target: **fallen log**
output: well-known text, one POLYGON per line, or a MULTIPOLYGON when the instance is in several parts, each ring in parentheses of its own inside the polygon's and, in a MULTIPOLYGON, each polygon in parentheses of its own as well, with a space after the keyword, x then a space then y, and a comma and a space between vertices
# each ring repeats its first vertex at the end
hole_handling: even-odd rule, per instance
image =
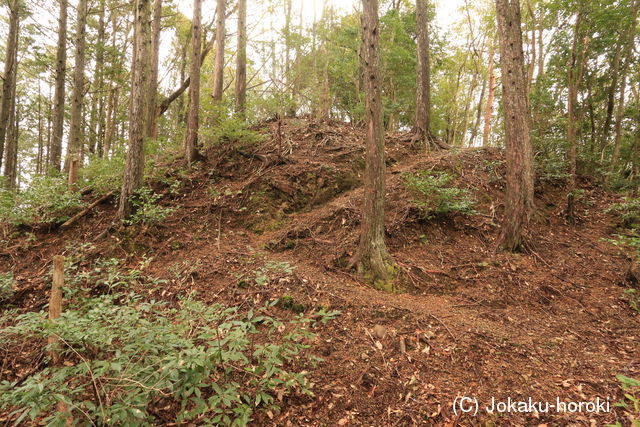
POLYGON ((71 226, 95 207, 113 195, 113 190, 98 199, 72 217, 60 226, 61 229, 65 229, 71 226))

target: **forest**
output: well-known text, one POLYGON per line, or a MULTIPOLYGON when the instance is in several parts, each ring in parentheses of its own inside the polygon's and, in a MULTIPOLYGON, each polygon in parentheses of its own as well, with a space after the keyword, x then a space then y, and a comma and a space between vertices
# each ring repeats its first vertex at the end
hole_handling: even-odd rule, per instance
POLYGON ((640 67, 639 0, 0 0, 0 424, 8 426, 197 426, 417 426, 640 426, 640 67))

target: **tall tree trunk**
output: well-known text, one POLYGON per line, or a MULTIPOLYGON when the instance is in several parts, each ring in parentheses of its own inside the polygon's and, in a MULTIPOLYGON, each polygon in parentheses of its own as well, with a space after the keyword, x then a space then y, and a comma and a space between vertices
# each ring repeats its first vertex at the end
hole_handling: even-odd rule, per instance
MULTIPOLYGON (((226 0, 217 0, 216 17, 216 41, 214 65, 213 84, 213 89, 212 96, 214 101, 218 102, 222 100, 224 80, 224 67, 225 45, 226 31, 225 27, 226 17, 226 0)), ((195 54, 199 54, 200 50, 199 47, 195 54)))
POLYGON ((151 58, 147 107, 147 117, 146 121, 147 127, 145 133, 147 137, 156 139, 158 135, 157 119, 156 108, 157 110, 158 90, 159 62, 160 38, 162 15, 162 0, 154 0, 153 11, 153 17, 151 33, 151 58))
POLYGON ((66 163, 69 173, 69 185, 74 186, 82 160, 81 158, 84 141, 84 136, 82 130, 82 119, 84 99, 84 86, 85 56, 86 34, 87 6, 87 0, 79 0, 77 6, 77 14, 75 44, 75 62, 73 76, 73 86, 71 106, 70 121, 69 145, 66 163))
POLYGON ((600 141, 601 159, 604 159, 604 152, 607 144, 614 112, 615 100, 615 95, 618 88, 622 58, 629 35, 635 28, 637 24, 636 20, 638 8, 638 1, 636 0, 630 4, 631 19, 628 24, 620 33, 616 46, 611 66, 611 70, 609 74, 611 83, 608 89, 607 96, 607 107, 605 120, 602 131, 600 141))
POLYGON ((105 113, 105 96, 108 96, 109 90, 105 90, 105 66, 104 62, 106 38, 106 24, 105 20, 106 6, 106 0, 100 0, 98 22, 98 35, 96 51, 96 67, 95 86, 99 94, 98 100, 97 115, 96 142, 96 153, 98 157, 102 157, 104 149, 104 142, 106 122, 105 113))
POLYGON ((67 22, 68 0, 59 0, 59 12, 58 39, 56 51, 55 93, 54 100, 51 146, 48 168, 50 172, 57 171, 59 172, 61 167, 62 147, 62 143, 64 128, 65 96, 66 63, 67 35, 67 22))
POLYGON ((581 8, 577 14, 576 20, 574 28, 573 42, 568 65, 568 108, 567 131, 568 151, 567 155, 569 179, 568 184, 566 215, 569 220, 573 221, 575 215, 574 208, 574 203, 576 183, 577 163, 577 148, 576 125, 577 118, 576 109, 578 98, 579 85, 582 79, 584 51, 581 58, 578 57, 581 50, 581 27, 583 19, 583 11, 581 8))
POLYGON ((416 104, 415 131, 417 138, 425 141, 429 140, 431 135, 430 126, 431 103, 430 78, 430 49, 428 11, 428 0, 416 0, 417 43, 417 91, 416 104))
POLYGON ((531 51, 531 55, 528 62, 527 67, 527 91, 528 99, 530 99, 533 81, 533 77, 537 60, 536 49, 536 31, 535 33, 537 23, 535 13, 531 5, 531 1, 527 0, 526 4, 530 17, 532 25, 530 35, 531 51))
MULTIPOLYGON (((100 98, 102 98, 102 94, 99 93, 97 89, 97 82, 93 81, 93 92, 91 95, 91 106, 89 114, 89 122, 88 127, 85 128, 85 135, 84 139, 89 141, 86 143, 89 153, 93 154, 96 152, 97 138, 98 110, 98 103, 100 98)), ((98 66, 96 60, 96 70, 94 70, 94 75, 97 75, 98 71, 98 66)))
POLYGON ((37 123, 37 144, 36 167, 36 175, 41 174, 42 170, 42 166, 44 150, 44 136, 43 119, 42 98, 41 85, 41 81, 42 80, 38 79, 38 86, 37 109, 37 114, 38 118, 37 123))
POLYGON ((494 57, 495 51, 494 42, 492 41, 490 46, 489 57, 489 72, 488 95, 485 110, 483 137, 483 147, 489 147, 489 139, 491 131, 491 122, 493 114, 495 91, 496 86, 495 82, 494 57))
POLYGON ((246 48, 247 42, 246 18, 247 0, 238 0, 238 23, 237 44, 238 46, 236 72, 235 91, 235 111, 244 119, 246 108, 246 94, 247 78, 246 74, 247 62, 246 48))
POLYGON ((530 113, 527 98, 519 0, 495 0, 500 40, 500 53, 502 77, 506 145, 507 175, 504 218, 499 243, 503 249, 513 251, 522 249, 524 241, 523 237, 534 209, 534 185, 533 158, 530 135, 530 113))
POLYGON ((543 43, 544 21, 545 16, 544 13, 544 8, 542 8, 540 16, 538 22, 539 26, 538 37, 538 77, 542 77, 545 75, 544 62, 544 47, 543 43))
MULTIPOLYGON (((14 190, 17 188, 18 164, 18 150, 19 128, 19 116, 17 113, 17 105, 20 101, 16 99, 16 85, 14 84, 11 90, 12 90, 11 95, 12 97, 10 105, 9 120, 7 132, 6 157, 4 171, 5 185, 7 189, 14 190)), ((16 77, 12 77, 15 82, 16 77)))
POLYGON ((107 104, 105 137, 104 138, 104 145, 102 157, 104 158, 108 158, 110 154, 116 133, 116 120, 118 105, 118 88, 111 88, 107 104))
POLYGON ((360 241, 356 259, 359 271, 375 286, 382 289, 392 290, 391 260, 386 247, 384 232, 385 169, 384 136, 382 118, 379 36, 378 0, 362 0, 363 9, 362 16, 362 32, 363 62, 365 75, 366 115, 366 150, 364 184, 364 203, 362 212, 360 241))
POLYGON ((132 74, 132 85, 129 118, 129 144, 126 159, 123 182, 119 203, 117 218, 121 220, 127 219, 132 214, 132 197, 142 183, 144 168, 144 146, 147 111, 146 106, 150 65, 150 0, 135 0, 134 25, 134 47, 132 74))
POLYGON ((192 26, 192 44, 189 95, 189 104, 187 124, 187 132, 185 140, 185 156, 187 164, 191 164, 198 156, 197 148, 199 121, 199 114, 200 104, 199 100, 200 90, 200 70, 201 30, 201 12, 202 0, 194 0, 192 26))
POLYGON ((483 109, 484 103, 484 99, 488 82, 488 76, 485 75, 483 79, 480 95, 477 106, 476 111, 476 116, 469 142, 469 146, 473 146, 477 137, 482 116, 483 109))
POLYGON ((629 68, 629 64, 632 59, 633 47, 636 32, 638 9, 640 4, 640 0, 633 0, 631 6, 631 13, 632 23, 627 30, 624 48, 624 63, 621 70, 621 80, 618 104, 616 111, 614 134, 614 145, 610 167, 613 172, 617 166, 620 154, 620 148, 622 136, 622 122, 624 118, 625 106, 625 95, 627 79, 627 72, 629 68))
POLYGON ((5 52, 4 77, 2 81, 2 93, 0 101, 0 167, 2 166, 2 162, 7 134, 7 129, 10 123, 11 117, 11 105, 12 99, 15 89, 17 73, 17 55, 19 31, 19 12, 20 5, 19 0, 11 0, 9 7, 9 27, 5 52))
POLYGON ((288 95, 288 102, 286 115, 292 117, 296 116, 295 94, 295 90, 291 73, 291 38, 292 4, 292 0, 285 0, 285 25, 284 29, 285 47, 285 73, 284 80, 286 84, 286 91, 288 95))
POLYGON ((48 83, 47 108, 47 132, 45 157, 43 158, 43 162, 42 166, 41 173, 47 173, 47 169, 50 162, 51 145, 52 131, 52 108, 53 104, 52 95, 52 88, 50 80, 48 83))

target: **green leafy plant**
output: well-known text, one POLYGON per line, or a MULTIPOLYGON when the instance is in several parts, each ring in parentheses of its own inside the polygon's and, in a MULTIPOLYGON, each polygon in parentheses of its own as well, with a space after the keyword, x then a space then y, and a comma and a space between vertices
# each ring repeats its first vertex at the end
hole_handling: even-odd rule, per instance
POLYGON ((268 284, 271 280, 271 273, 279 273, 283 275, 288 275, 292 274, 295 268, 286 262, 270 262, 265 263, 265 266, 256 271, 256 275, 255 280, 256 284, 262 286, 268 284))
POLYGON ((404 177, 404 182, 407 189, 412 196, 414 205, 421 211, 422 215, 425 219, 430 219, 439 215, 449 215, 457 213, 467 215, 475 213, 473 207, 475 204, 468 191, 451 185, 453 177, 445 172, 437 172, 425 171, 415 174, 406 174, 404 177))
POLYGON ((14 280, 13 274, 9 271, 8 273, 0 274, 0 302, 8 300, 13 296, 14 292, 13 286, 14 280))
POLYGON ((147 226, 153 225, 163 221, 169 215, 175 210, 172 208, 160 206, 157 202, 161 199, 162 196, 153 192, 149 187, 143 187, 136 191, 132 199, 133 210, 134 212, 127 221, 128 225, 139 224, 143 224, 147 226))
POLYGON ((80 170, 81 178, 83 182, 82 186, 90 187, 96 194, 105 194, 111 191, 118 191, 122 186, 122 182, 125 160, 124 151, 120 150, 109 158, 104 158, 93 155, 87 165, 80 170))
MULTIPOLYGON (((627 417, 630 423, 629 425, 633 427, 640 427, 640 381, 620 374, 616 376, 624 393, 623 398, 615 405, 624 409, 626 417, 627 417)), ((622 423, 617 423, 609 426, 616 427, 622 427, 622 423)))
POLYGON ((640 314, 640 293, 637 289, 629 288, 622 293, 621 298, 627 302, 631 308, 640 314))
POLYGON ((624 197, 622 202, 611 205, 605 212, 615 214, 618 218, 621 226, 627 228, 640 228, 640 198, 624 197))
POLYGON ((606 241, 616 246, 618 246, 630 252, 629 255, 633 257, 633 256, 640 257, 640 234, 637 229, 633 229, 624 234, 618 234, 614 235, 614 238, 604 239, 606 241))
POLYGON ((0 189, 0 222, 9 223, 15 225, 57 224, 65 221, 83 207, 80 192, 69 190, 66 180, 61 177, 52 177, 36 176, 25 191, 16 192, 0 189))
POLYGON ((177 414, 175 422, 182 423, 197 420, 198 424, 219 425, 247 425, 256 409, 275 411, 284 396, 298 393, 311 394, 312 387, 304 371, 298 372, 294 366, 319 360, 308 354, 307 350, 314 335, 309 329, 310 319, 298 316, 287 323, 267 315, 271 305, 246 312, 219 305, 209 306, 189 298, 182 300, 176 309, 159 302, 144 302, 139 295, 122 293, 85 299, 73 305, 56 321, 49 320, 44 312, 21 315, 16 325, 0 331, 6 339, 23 339, 27 337, 44 342, 52 333, 60 337, 59 352, 65 363, 58 366, 50 366, 21 382, 0 384, 0 406, 14 424, 37 419, 48 425, 64 425, 68 415, 56 410, 57 402, 64 402, 77 423, 100 425, 151 425, 161 408, 172 407, 177 414))

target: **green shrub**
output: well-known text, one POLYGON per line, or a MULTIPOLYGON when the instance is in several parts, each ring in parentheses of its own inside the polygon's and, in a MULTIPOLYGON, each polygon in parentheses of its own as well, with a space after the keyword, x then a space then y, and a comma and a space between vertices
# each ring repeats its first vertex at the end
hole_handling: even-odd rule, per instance
POLYGON ((12 272, 7 272, 9 273, 0 274, 0 302, 8 300, 12 297, 14 292, 13 286, 14 280, 12 272))
POLYGON ((475 213, 473 207, 475 203, 469 194, 468 190, 463 189, 450 185, 453 179, 452 176, 445 172, 439 172, 425 171, 415 174, 408 174, 404 176, 404 182, 407 189, 413 198, 414 205, 421 211, 422 215, 425 219, 429 219, 439 215, 463 214, 468 215, 475 213))
POLYGON ((622 202, 611 205, 606 211, 607 213, 611 213, 617 216, 622 227, 629 228, 640 228, 640 198, 624 197, 622 202))
POLYGON ((640 314, 640 293, 637 289, 629 288, 624 291, 621 298, 627 302, 631 308, 640 314))
POLYGON ((125 162, 125 157, 124 153, 117 153, 107 160, 106 158, 92 157, 87 165, 80 170, 83 187, 90 187, 96 194, 105 194, 111 191, 119 191, 122 186, 123 173, 125 162))
MULTIPOLYGON (((629 422, 629 424, 625 423, 624 425, 629 425, 633 427, 637 427, 640 426, 640 381, 636 379, 628 377, 624 375, 617 375, 616 377, 620 383, 625 396, 615 405, 624 409, 625 415, 629 422)), ((610 426, 620 427, 624 424, 618 423, 610 426)))
POLYGON ((0 189, 0 223, 9 223, 15 225, 55 224, 64 222, 83 207, 80 192, 69 190, 66 179, 59 177, 49 177, 39 176, 34 178, 29 187, 23 191, 15 192, 0 189))
POLYGON ((128 225, 139 224, 143 224, 148 226, 156 224, 163 221, 170 214, 175 210, 173 208, 165 207, 158 205, 157 201, 163 197, 159 194, 155 193, 148 187, 142 187, 136 191, 132 198, 133 213, 127 221, 128 225))
POLYGON ((216 425, 247 425, 256 409, 277 410, 279 401, 285 396, 296 393, 311 394, 311 386, 304 373, 294 370, 295 364, 318 360, 307 354, 306 350, 314 335, 309 329, 310 320, 299 316, 287 323, 266 315, 271 306, 245 312, 219 305, 209 306, 191 299, 183 299, 176 309, 162 303, 142 301, 136 294, 114 294, 85 299, 67 309, 59 320, 49 321, 45 313, 30 313, 19 317, 16 325, 0 331, 8 339, 22 340, 26 337, 44 342, 53 333, 60 337, 59 349, 65 363, 60 366, 50 366, 19 383, 3 382, 0 386, 0 407, 16 425, 30 419, 52 425, 64 425, 66 415, 56 411, 57 401, 65 402, 76 423, 90 425, 152 425, 159 408, 173 407, 177 414, 175 422, 180 423, 196 420, 199 424, 216 425))
POLYGON ((207 116, 218 118, 213 126, 204 125, 200 131, 207 147, 215 147, 227 143, 235 144, 238 143, 243 146, 251 146, 260 142, 264 139, 263 135, 249 128, 248 122, 235 115, 230 115, 225 106, 213 105, 205 105, 203 110, 207 111, 207 116))
POLYGON ((260 286, 268 284, 272 279, 270 276, 270 273, 274 273, 288 276, 292 274, 295 268, 286 262, 267 262, 265 266, 256 271, 255 283, 260 286))

